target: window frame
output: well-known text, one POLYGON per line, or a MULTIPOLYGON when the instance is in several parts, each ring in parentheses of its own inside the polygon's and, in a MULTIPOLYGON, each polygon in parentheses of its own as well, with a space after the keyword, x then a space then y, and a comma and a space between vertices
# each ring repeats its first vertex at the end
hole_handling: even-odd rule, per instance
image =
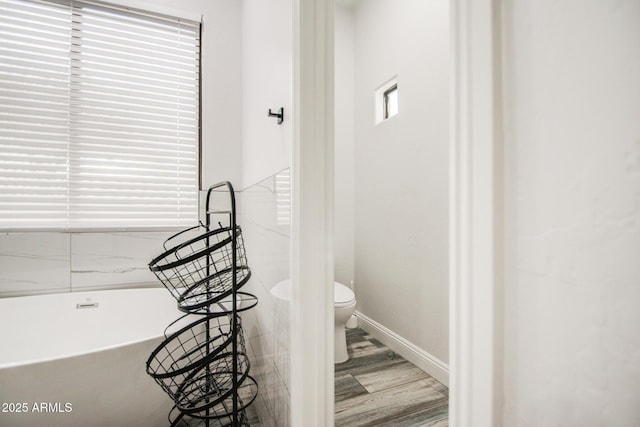
POLYGON ((394 92, 396 92, 396 98, 399 94, 397 81, 395 83, 384 91, 382 96, 383 110, 383 120, 386 120, 398 114, 399 112, 399 106, 396 107, 396 112, 390 116, 389 105, 390 107, 390 95, 394 92))
POLYGON ((389 95, 395 91, 399 97, 399 82, 398 75, 395 75, 387 80, 376 88, 373 93, 374 111, 374 125, 379 125, 398 115, 399 113, 399 104, 397 113, 389 116, 388 103, 389 95))

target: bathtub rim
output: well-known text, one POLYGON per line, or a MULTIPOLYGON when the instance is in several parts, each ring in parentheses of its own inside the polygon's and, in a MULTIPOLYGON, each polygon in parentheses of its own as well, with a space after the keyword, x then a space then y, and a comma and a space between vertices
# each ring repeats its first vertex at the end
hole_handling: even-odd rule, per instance
MULTIPOLYGON (((134 345, 162 338, 164 337, 166 324, 161 324, 162 330, 160 333, 152 336, 146 335, 140 338, 127 340, 113 344, 105 345, 94 348, 88 351, 78 352, 50 357, 41 357, 17 361, 0 362, 0 370, 56 361, 66 359, 88 355, 134 345)), ((141 287, 115 288, 108 289, 86 290, 71 292, 41 293, 39 294, 0 298, 0 306, 6 301, 18 299, 26 299, 60 297, 63 295, 69 297, 72 295, 79 298, 86 294, 107 293, 150 292, 164 294, 173 301, 176 301, 169 294, 165 288, 160 286, 148 287, 141 287)), ((179 311, 176 303, 174 321, 186 313, 179 311)))

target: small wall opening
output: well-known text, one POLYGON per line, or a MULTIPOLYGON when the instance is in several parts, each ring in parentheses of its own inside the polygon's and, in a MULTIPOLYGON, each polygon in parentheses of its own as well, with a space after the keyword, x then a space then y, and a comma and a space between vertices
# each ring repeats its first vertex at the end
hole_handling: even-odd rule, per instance
POLYGON ((399 93, 397 75, 379 87, 375 92, 376 114, 375 123, 378 124, 398 114, 399 110, 399 93))

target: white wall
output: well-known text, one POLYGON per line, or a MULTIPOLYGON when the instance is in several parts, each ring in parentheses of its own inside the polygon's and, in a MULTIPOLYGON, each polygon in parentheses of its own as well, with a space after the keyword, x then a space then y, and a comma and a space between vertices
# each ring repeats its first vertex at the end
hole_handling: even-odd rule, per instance
POLYGON ((242 0, 242 54, 243 66, 242 70, 243 132, 242 165, 242 188, 246 188, 263 180, 290 166, 291 161, 293 64, 293 2, 289 0, 242 0), (282 125, 278 125, 275 118, 268 117, 267 113, 270 107, 273 112, 284 106, 285 119, 282 125))
POLYGON ((354 169, 355 165, 354 152, 355 125, 354 106, 354 81, 355 77, 354 64, 354 22, 352 10, 347 7, 337 6, 335 10, 335 91, 336 95, 335 112, 335 147, 334 170, 335 176, 334 211, 334 242, 335 276, 336 280, 349 286, 354 277, 354 169))
POLYGON ((640 415, 640 155, 640 4, 637 0, 601 1, 568 0, 561 2, 531 0, 503 1, 503 57, 506 167, 507 264, 504 300, 504 426, 638 426, 640 415))
MULTIPOLYGON (((354 52, 354 113, 355 121, 354 170, 355 288, 359 311, 445 363, 448 359, 448 87, 448 1, 404 0, 400 1, 368 0, 356 3, 353 10, 354 52), (398 115, 378 125, 374 125, 374 90, 394 76, 398 78, 400 111, 398 115)), ((336 187, 337 221, 350 195, 341 193, 349 188, 340 186, 341 176, 337 176, 336 187)), ((349 150, 339 144, 348 144, 348 138, 337 133, 336 148, 338 155, 349 150)), ((343 104, 350 94, 337 92, 336 101, 337 109, 349 109, 348 104, 343 104)), ((338 36, 345 36, 348 30, 338 28, 349 23, 339 13, 336 22, 338 36)), ((347 170, 337 159, 337 173, 347 170)), ((336 248, 341 248, 341 235, 336 233, 336 248)), ((340 56, 343 48, 340 40, 335 41, 340 56)), ((348 135, 349 129, 337 126, 336 130, 348 135)))

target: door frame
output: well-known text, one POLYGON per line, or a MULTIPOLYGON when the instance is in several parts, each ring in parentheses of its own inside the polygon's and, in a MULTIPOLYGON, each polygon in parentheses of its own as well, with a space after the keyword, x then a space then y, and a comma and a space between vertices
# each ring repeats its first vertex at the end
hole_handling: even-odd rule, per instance
MULTIPOLYGON (((450 293, 449 297, 450 351, 450 388, 449 421, 452 427, 499 426, 501 417, 501 254, 501 208, 502 158, 499 58, 499 0, 450 0, 451 92, 450 203, 450 293)), ((333 231, 333 38, 334 0, 294 0, 293 45, 294 89, 293 93, 292 224, 291 270, 293 287, 291 327, 290 405, 292 426, 334 426, 333 359, 333 231)))
POLYGON ((292 182, 291 263, 292 299, 291 321, 290 380, 291 425, 309 427, 334 426, 333 353, 333 285, 334 268, 333 251, 333 94, 333 34, 334 0, 293 0, 293 73, 294 79, 293 102, 292 182))
POLYGON ((502 163, 500 47, 499 0, 451 0, 451 85, 450 210, 450 291, 449 295, 450 347, 450 389, 449 422, 452 427, 481 426, 499 427, 501 423, 502 385, 502 315, 502 163))

